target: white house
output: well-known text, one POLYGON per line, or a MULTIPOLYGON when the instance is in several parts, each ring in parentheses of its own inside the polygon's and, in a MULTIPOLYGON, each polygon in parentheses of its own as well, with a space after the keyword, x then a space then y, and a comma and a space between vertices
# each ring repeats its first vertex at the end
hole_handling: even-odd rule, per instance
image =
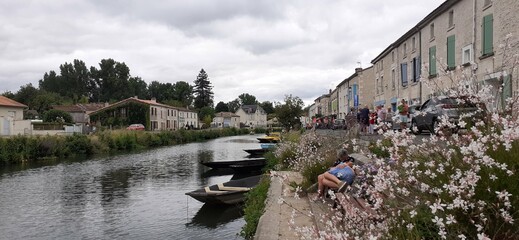
POLYGON ((24 130, 21 126, 30 130, 30 121, 23 121, 24 116, 23 111, 27 106, 23 104, 3 96, 0 96, 0 135, 4 136, 20 134, 24 134, 24 130), (21 124, 23 123, 29 123, 27 124, 21 124))
POLYGON ((240 126, 240 116, 231 112, 220 112, 215 114, 212 125, 215 127, 219 128, 228 127, 234 127, 239 128, 240 126))
POLYGON ((266 127, 267 125, 267 113, 258 105, 243 105, 237 110, 235 114, 240 116, 240 122, 251 127, 266 127))

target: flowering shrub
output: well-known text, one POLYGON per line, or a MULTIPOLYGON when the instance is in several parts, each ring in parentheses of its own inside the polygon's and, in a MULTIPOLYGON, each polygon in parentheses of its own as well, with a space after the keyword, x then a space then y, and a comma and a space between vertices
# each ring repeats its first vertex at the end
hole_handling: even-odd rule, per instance
MULTIPOLYGON (((326 227, 319 232, 320 239, 370 239, 374 238, 393 239, 515 239, 519 237, 519 93, 503 89, 507 80, 517 85, 519 81, 511 77, 518 74, 519 55, 509 55, 512 40, 509 35, 499 51, 501 67, 490 70, 485 78, 492 77, 497 79, 499 85, 482 85, 471 67, 449 70, 445 65, 436 79, 421 78, 422 82, 435 94, 456 98, 459 104, 476 103, 477 111, 459 113, 460 118, 456 121, 441 115, 432 134, 420 140, 408 130, 379 132, 384 137, 370 148, 373 152, 352 146, 374 159, 373 166, 356 170, 362 180, 354 183, 359 185, 362 193, 352 193, 366 199, 375 215, 353 209, 342 212, 335 212, 321 218, 326 227), (377 171, 367 171, 374 166, 377 171), (461 131, 450 131, 459 127, 461 131)), ((314 165, 316 161, 324 161, 320 136, 308 135, 302 136, 289 165, 293 170, 302 170, 314 165)), ((310 230, 305 228, 301 233, 310 230)))

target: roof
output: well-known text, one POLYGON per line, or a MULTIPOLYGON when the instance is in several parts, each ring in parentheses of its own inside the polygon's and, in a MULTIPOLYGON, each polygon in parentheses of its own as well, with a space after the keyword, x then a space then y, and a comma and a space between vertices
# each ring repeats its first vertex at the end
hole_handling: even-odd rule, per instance
POLYGON ((172 108, 174 108, 178 110, 178 111, 189 112, 195 112, 196 114, 196 111, 185 108, 177 107, 173 107, 169 106, 172 108))
POLYGON ((254 113, 256 112, 258 108, 261 108, 257 105, 244 105, 240 107, 242 108, 241 109, 247 113, 254 113))
POLYGON ((98 110, 106 106, 103 104, 91 103, 93 104, 85 104, 65 105, 55 105, 51 107, 54 109, 61 110, 67 112, 89 112, 98 110))
POLYGON ((0 106, 14 107, 21 108, 27 108, 28 106, 11 99, 0 95, 0 106))
POLYGON ((433 20, 440 15, 448 10, 462 0, 447 0, 438 7, 430 13, 413 27, 393 43, 391 44, 370 62, 373 64, 383 58, 392 51, 391 50, 397 47, 411 36, 417 33, 426 26, 433 20))
POLYGON ((220 113, 216 113, 215 116, 216 117, 230 118, 231 117, 240 117, 240 116, 234 113, 230 112, 218 112, 220 113))
MULTIPOLYGON (((125 104, 129 102, 136 102, 152 106, 158 106, 172 109, 176 109, 179 110, 179 108, 171 106, 165 104, 157 103, 156 100, 146 100, 140 99, 136 97, 131 97, 126 99, 125 99, 105 107, 98 109, 92 113, 90 114, 95 114, 95 113, 121 105, 125 104)), ((186 110, 189 111, 191 110, 186 110)))

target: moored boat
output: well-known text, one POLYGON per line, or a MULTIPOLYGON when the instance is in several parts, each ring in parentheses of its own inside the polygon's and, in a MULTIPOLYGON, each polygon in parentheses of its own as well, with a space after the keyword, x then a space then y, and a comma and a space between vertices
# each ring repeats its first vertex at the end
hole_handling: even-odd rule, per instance
POLYGON ((245 194, 258 184, 260 180, 262 175, 254 176, 236 180, 231 180, 227 182, 217 184, 202 188, 190 192, 184 193, 187 195, 192 197, 201 202, 209 204, 235 204, 242 203, 245 199, 245 194))
POLYGON ((205 162, 199 162, 202 164, 208 167, 215 169, 226 168, 230 168, 230 165, 254 165, 263 164, 263 166, 266 162, 265 158, 259 158, 257 159, 239 160, 229 161, 225 161, 205 162))
POLYGON ((246 151, 248 153, 252 156, 261 156, 270 150, 268 149, 258 148, 260 149, 244 149, 244 151, 246 151))
POLYGON ((261 143, 277 143, 281 140, 281 136, 280 133, 276 132, 274 132, 264 137, 260 137, 256 139, 261 143))

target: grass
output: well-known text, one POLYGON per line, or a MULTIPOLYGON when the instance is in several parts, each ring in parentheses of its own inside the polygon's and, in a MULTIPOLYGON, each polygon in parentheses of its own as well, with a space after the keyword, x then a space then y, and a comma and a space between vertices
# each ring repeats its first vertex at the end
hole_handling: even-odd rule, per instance
POLYGON ((240 233, 241 236, 247 239, 251 239, 254 237, 260 217, 262 216, 265 210, 265 201, 268 194, 268 190, 270 186, 270 178, 267 176, 263 176, 259 184, 246 194, 247 197, 244 209, 244 218, 246 222, 240 233))

